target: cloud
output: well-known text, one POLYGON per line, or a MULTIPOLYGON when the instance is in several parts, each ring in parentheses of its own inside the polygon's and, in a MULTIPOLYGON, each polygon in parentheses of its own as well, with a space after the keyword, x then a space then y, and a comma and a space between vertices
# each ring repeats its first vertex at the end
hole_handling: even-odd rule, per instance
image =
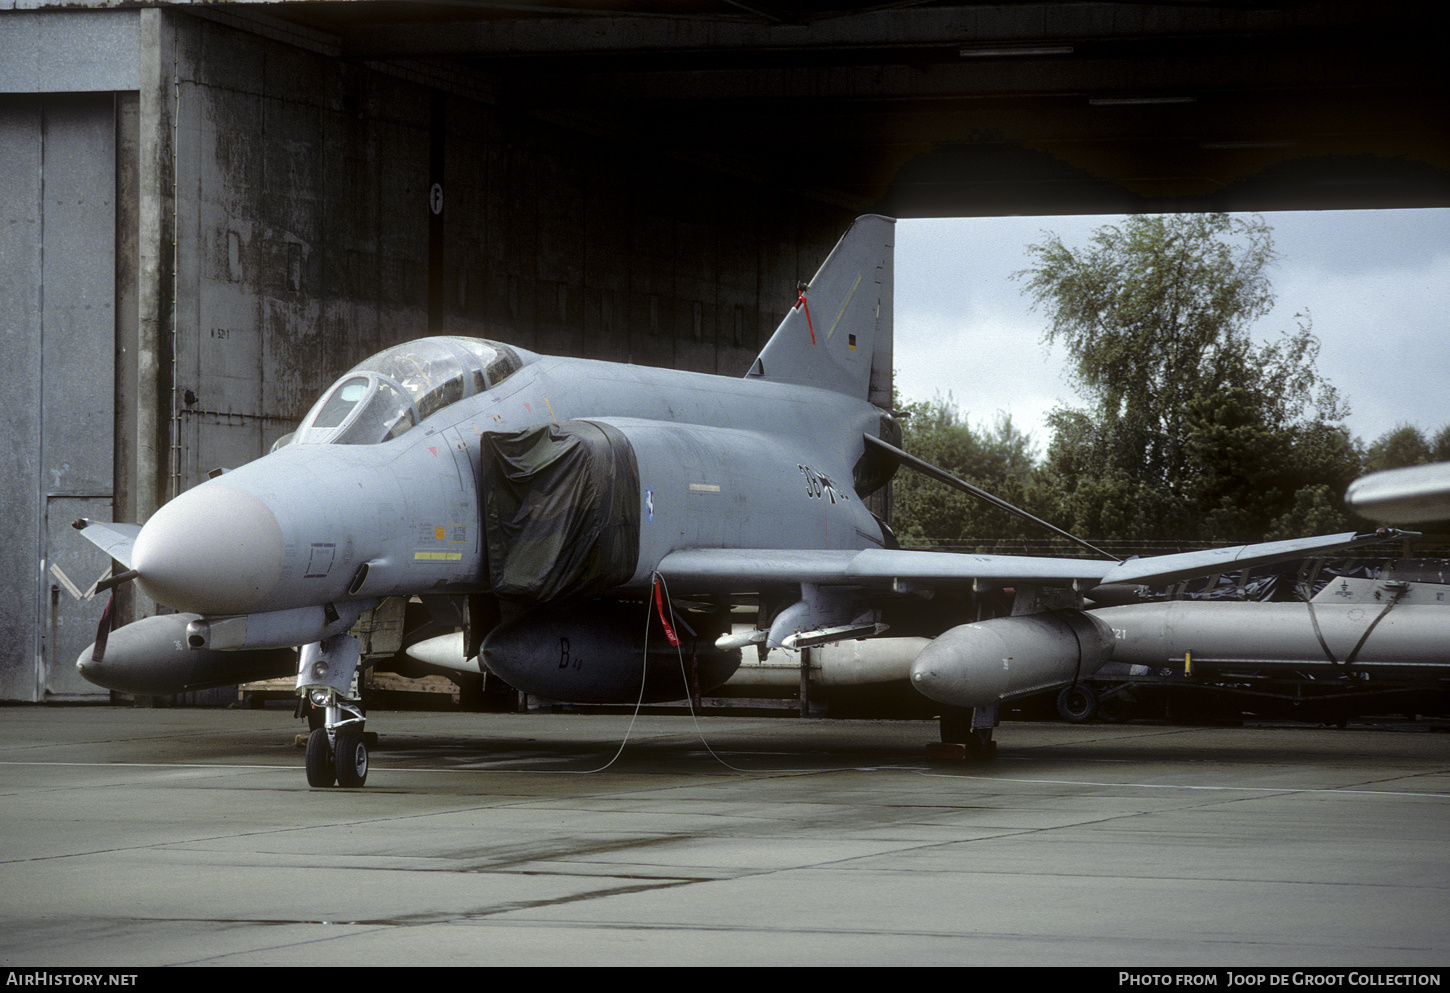
POLYGON ((1004 413, 1041 448, 1049 441, 1044 416, 1054 407, 1076 400, 1063 379, 1061 360, 1047 354, 1039 343, 1041 323, 1021 314, 993 308, 969 308, 960 315, 950 316, 927 312, 897 315, 897 402, 922 401, 949 394, 975 427, 990 427, 1004 413), (903 336, 909 336, 915 344, 906 350, 899 346, 903 336))
POLYGON ((1350 428, 1368 443, 1401 423, 1412 423, 1431 433, 1450 421, 1450 253, 1408 264, 1332 276, 1307 268, 1287 268, 1276 282, 1280 303, 1269 319, 1284 327, 1306 300, 1316 333, 1322 343, 1318 369, 1347 396, 1351 407, 1350 428))

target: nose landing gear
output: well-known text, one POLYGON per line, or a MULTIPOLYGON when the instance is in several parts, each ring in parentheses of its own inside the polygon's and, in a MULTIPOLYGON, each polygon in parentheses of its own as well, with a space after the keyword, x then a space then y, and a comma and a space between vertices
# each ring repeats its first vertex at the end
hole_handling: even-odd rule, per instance
POLYGON ((297 691, 309 700, 313 708, 325 714, 322 725, 313 729, 308 737, 305 758, 305 770, 309 786, 325 788, 333 786, 360 787, 366 783, 369 759, 364 715, 354 692, 345 696, 345 690, 352 690, 361 655, 359 642, 346 634, 303 647, 299 659, 297 691))
POLYGON ((328 717, 323 727, 315 728, 308 737, 305 758, 305 769, 309 786, 323 788, 338 785, 345 787, 361 787, 365 785, 369 766, 369 755, 363 717, 351 702, 339 701, 327 706, 328 717), (339 719, 344 712, 354 715, 346 719, 334 720, 334 712, 339 719))

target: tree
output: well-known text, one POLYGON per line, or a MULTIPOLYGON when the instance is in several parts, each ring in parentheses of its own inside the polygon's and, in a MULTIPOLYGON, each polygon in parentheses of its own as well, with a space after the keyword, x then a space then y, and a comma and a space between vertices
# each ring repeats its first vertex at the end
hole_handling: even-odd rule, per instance
MULTIPOLYGON (((1374 471, 1418 465, 1435 461, 1430 444, 1418 428, 1403 422, 1395 428, 1376 439, 1366 451, 1365 467, 1367 471, 1374 471)), ((1437 435, 1436 446, 1440 445, 1442 438, 1437 435)), ((1441 437, 1447 432, 1442 430, 1441 437)))
MULTIPOLYGON (((933 401, 907 404, 903 428, 903 446, 907 451, 1015 505, 1033 504, 1038 498, 1035 457, 1030 437, 1016 430, 1009 415, 1000 415, 992 430, 973 430, 966 414, 960 411, 951 397, 937 396, 933 401)), ((899 537, 906 542, 933 540, 974 540, 1036 536, 1043 532, 1008 512, 915 473, 905 472, 896 475, 893 485, 893 513, 899 537)))
POLYGON ((1450 461, 1450 424, 1445 424, 1435 436, 1431 444, 1431 462, 1450 461))
POLYGON ((1350 526, 1342 508, 1342 493, 1360 472, 1360 454, 1346 427, 1317 420, 1274 426, 1275 411, 1235 387, 1213 397, 1196 397, 1190 403, 1190 434, 1184 460, 1191 474, 1183 488, 1186 506, 1197 520, 1186 523, 1182 534, 1214 539, 1240 541, 1293 537, 1347 530, 1350 526))
MULTIPOLYGON (((1055 411, 1045 471, 1062 493, 1058 518, 1080 533, 1099 538, 1256 538, 1278 521, 1293 522, 1301 487, 1336 484, 1306 473, 1333 424, 1347 413, 1337 393, 1314 369, 1319 347, 1307 314, 1296 315, 1297 327, 1266 343, 1256 343, 1249 331, 1274 305, 1267 271, 1276 259, 1270 227, 1260 218, 1241 219, 1222 214, 1137 216, 1096 230, 1087 249, 1072 250, 1053 234, 1027 249, 1035 264, 1014 275, 1049 320, 1045 344, 1062 343, 1071 355, 1078 385, 1091 402, 1090 409, 1055 411)), ((1325 519, 1325 507, 1310 500, 1299 515, 1325 519)))
POLYGON ((1059 408, 1049 413, 1048 423, 1053 432, 1043 466, 1038 489, 1051 499, 1036 513, 1073 534, 1092 539, 1123 540, 1176 536, 1167 521, 1172 517, 1174 504, 1162 490, 1145 485, 1132 472, 1104 463, 1102 453, 1110 446, 1099 424, 1085 411, 1059 408))

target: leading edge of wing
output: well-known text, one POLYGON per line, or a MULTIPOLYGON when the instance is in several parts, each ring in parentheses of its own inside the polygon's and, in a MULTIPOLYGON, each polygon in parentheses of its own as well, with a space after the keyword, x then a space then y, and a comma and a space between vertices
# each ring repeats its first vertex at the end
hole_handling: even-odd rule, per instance
POLYGON ((1405 533, 1386 529, 1370 534, 1345 533, 1116 561, 908 550, 692 549, 669 552, 660 562, 657 570, 675 585, 697 590, 742 591, 804 583, 866 587, 880 587, 898 581, 951 585, 980 581, 1004 585, 1077 585, 1081 588, 1107 583, 1157 584, 1399 538, 1405 533))
POLYGON ((1339 534, 1259 543, 1125 560, 1111 568, 1102 579, 1105 584, 1157 585, 1216 572, 1240 570, 1263 564, 1409 537, 1417 537, 1419 533, 1385 529, 1367 533, 1348 532, 1339 534))
POLYGON ((694 589, 742 591, 803 583, 879 587, 899 580, 948 585, 974 582, 1031 582, 1047 585, 1095 582, 1117 563, 1109 561, 879 549, 855 550, 694 549, 671 552, 662 559, 657 570, 674 584, 694 589))

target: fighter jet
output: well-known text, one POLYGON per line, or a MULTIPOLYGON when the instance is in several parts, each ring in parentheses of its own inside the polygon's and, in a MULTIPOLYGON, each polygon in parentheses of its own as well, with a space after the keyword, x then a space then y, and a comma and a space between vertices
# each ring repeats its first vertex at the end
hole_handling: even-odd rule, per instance
MULTIPOLYGON (((197 485, 162 507, 142 526, 76 522, 147 596, 182 613, 146 618, 99 640, 77 663, 86 678, 115 686, 131 664, 146 669, 153 687, 166 676, 225 681, 229 652, 249 672, 279 664, 265 653, 298 646, 296 691, 326 715, 308 742, 305 764, 310 785, 361 786, 369 772, 364 716, 352 689, 360 661, 399 650, 402 604, 415 596, 468 631, 468 653, 518 690, 565 702, 624 702, 675 699, 726 681, 744 650, 796 649, 881 634, 895 615, 938 611, 941 630, 913 665, 912 681, 923 693, 960 709, 943 730, 978 754, 990 754, 998 700, 1053 682, 1067 683, 1106 659, 1112 634, 1080 610, 1082 591, 1106 583, 1153 583, 1376 539, 1352 534, 1138 560, 1010 557, 903 550, 863 502, 904 463, 935 471, 900 451, 898 421, 870 401, 876 344, 890 339, 894 221, 865 215, 842 238, 742 379, 535 354, 500 342, 458 337, 425 338, 385 350, 346 372, 268 455, 197 485), (1013 588, 1015 616, 968 625, 954 612, 966 597, 1013 588), (756 630, 733 631, 730 608, 738 603, 758 606, 756 630)), ((890 363, 876 362, 877 398, 890 363)))

